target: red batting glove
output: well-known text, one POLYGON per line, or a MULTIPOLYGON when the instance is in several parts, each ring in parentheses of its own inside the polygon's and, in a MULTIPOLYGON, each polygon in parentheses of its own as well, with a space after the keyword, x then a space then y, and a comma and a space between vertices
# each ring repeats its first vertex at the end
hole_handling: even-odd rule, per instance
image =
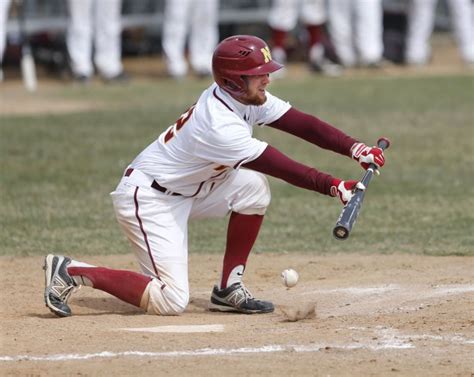
POLYGON ((334 197, 338 197, 345 206, 350 200, 354 194, 356 188, 361 190, 365 190, 365 186, 360 182, 353 180, 343 181, 334 177, 330 189, 330 195, 334 197))
POLYGON ((361 166, 366 170, 368 169, 370 163, 375 164, 379 168, 383 166, 385 162, 385 158, 382 149, 377 147, 370 147, 362 143, 355 143, 351 148, 352 158, 358 161, 361 166))

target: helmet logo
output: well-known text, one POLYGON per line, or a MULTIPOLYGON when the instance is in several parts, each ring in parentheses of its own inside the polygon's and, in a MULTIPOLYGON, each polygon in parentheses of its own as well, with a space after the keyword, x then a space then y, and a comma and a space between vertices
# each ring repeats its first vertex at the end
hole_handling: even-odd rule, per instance
POLYGON ((269 47, 267 46, 263 48, 261 48, 261 52, 262 52, 264 58, 264 62, 267 63, 272 60, 272 59, 269 47))

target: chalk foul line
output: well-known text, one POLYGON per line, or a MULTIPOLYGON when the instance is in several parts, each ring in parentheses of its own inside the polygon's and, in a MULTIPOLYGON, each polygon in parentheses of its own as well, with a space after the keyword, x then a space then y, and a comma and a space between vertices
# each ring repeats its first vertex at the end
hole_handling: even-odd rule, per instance
MULTIPOLYGON (((111 358, 132 357, 166 358, 173 357, 187 357, 224 356, 231 355, 288 352, 298 352, 305 353, 331 349, 336 350, 354 350, 363 349, 371 351, 389 350, 410 349, 416 348, 412 341, 419 339, 442 341, 468 345, 474 344, 473 339, 467 339, 457 334, 450 337, 435 336, 426 334, 416 335, 404 335, 400 334, 394 329, 381 327, 374 329, 379 338, 376 342, 368 340, 359 340, 355 342, 339 344, 312 344, 306 345, 284 344, 265 345, 260 347, 227 348, 205 348, 190 350, 160 352, 138 351, 127 351, 119 352, 105 351, 97 353, 74 354, 30 355, 0 356, 0 362, 33 361, 68 361, 111 358)), ((367 330, 365 327, 351 327, 350 330, 360 331, 367 330)))
POLYGON ((164 333, 200 333, 219 332, 223 332, 225 327, 221 324, 214 324, 210 325, 175 325, 163 326, 140 328, 118 328, 117 330, 123 331, 136 332, 164 333))
POLYGON ((317 345, 313 344, 309 345, 267 345, 262 347, 225 349, 221 348, 205 348, 193 350, 183 351, 153 352, 132 351, 118 352, 105 351, 97 353, 75 354, 61 354, 38 356, 23 355, 11 356, 0 356, 0 361, 6 362, 23 361, 66 361, 83 360, 105 358, 130 357, 148 357, 152 358, 169 357, 200 356, 224 356, 238 354, 242 354, 288 352, 318 352, 325 349, 340 349, 344 350, 365 349, 373 350, 386 349, 415 348, 410 342, 387 345, 366 345, 358 343, 342 345, 317 345))

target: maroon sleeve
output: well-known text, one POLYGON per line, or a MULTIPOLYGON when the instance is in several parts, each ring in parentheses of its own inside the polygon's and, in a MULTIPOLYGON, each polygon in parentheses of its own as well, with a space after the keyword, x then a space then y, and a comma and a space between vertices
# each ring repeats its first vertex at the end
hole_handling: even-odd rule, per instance
POLYGON ((330 188, 334 177, 307 166, 291 159, 269 144, 262 154, 256 159, 241 166, 284 180, 293 185, 310 190, 316 191, 330 196, 330 188))
POLYGON ((269 126, 286 132, 294 135, 325 149, 333 151, 337 153, 351 157, 350 147, 358 141, 347 135, 338 129, 323 121, 311 115, 299 111, 294 108, 290 108, 285 114, 276 121, 268 125, 269 126))

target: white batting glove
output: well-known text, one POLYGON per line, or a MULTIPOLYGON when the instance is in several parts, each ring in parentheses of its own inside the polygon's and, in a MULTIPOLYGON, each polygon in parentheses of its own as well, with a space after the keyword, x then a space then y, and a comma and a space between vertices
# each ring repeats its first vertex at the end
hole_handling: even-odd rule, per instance
POLYGON ((383 166, 385 162, 385 158, 382 149, 377 147, 370 147, 362 143, 355 143, 351 148, 352 158, 359 162, 360 166, 361 165, 366 171, 371 163, 375 165, 379 168, 383 166))
POLYGON ((339 198, 343 205, 346 205, 350 200, 354 194, 356 189, 365 190, 365 186, 360 182, 353 180, 343 181, 334 177, 330 190, 331 196, 339 198))

